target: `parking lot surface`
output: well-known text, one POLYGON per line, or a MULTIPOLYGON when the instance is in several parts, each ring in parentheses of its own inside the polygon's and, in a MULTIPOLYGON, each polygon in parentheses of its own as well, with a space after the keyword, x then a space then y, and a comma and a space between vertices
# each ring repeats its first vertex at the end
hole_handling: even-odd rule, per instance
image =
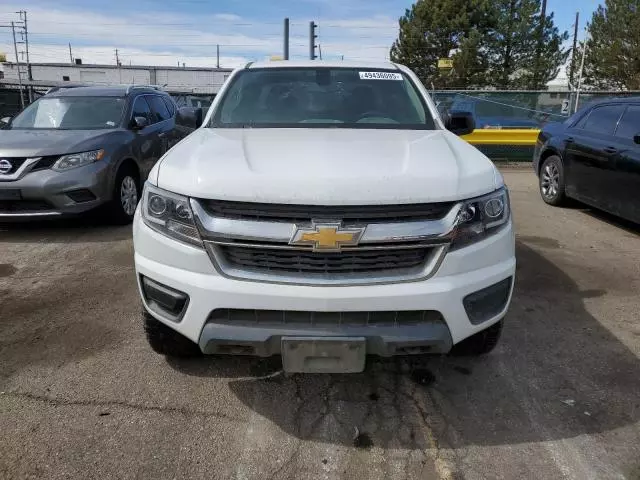
POLYGON ((517 231, 518 268, 515 293, 499 348, 485 358, 431 357, 406 360, 370 360, 366 372, 355 375, 282 375, 277 361, 242 358, 208 358, 186 361, 168 360, 151 352, 144 339, 134 275, 130 227, 113 227, 83 221, 30 225, 0 225, 0 478, 93 479, 119 478, 286 479, 476 479, 495 478, 640 479, 640 229, 578 206, 561 210, 544 205, 537 192, 535 175, 528 169, 505 169, 517 231))

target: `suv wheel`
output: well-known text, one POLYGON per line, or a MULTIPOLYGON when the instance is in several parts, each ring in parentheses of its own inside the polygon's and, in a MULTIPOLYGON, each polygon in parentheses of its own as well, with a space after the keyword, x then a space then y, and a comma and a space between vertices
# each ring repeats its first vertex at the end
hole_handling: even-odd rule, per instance
POLYGON ((116 177, 112 199, 108 207, 108 213, 115 224, 127 224, 132 222, 140 195, 140 187, 137 173, 134 168, 128 166, 124 166, 119 169, 116 177))
POLYGON ((190 340, 156 319, 147 312, 143 310, 143 318, 144 328, 148 342, 151 347, 156 353, 172 357, 194 357, 202 354, 198 346, 190 340))
POLYGON ((455 345, 451 351, 451 354, 458 356, 477 356, 487 354, 493 350, 497 344, 500 338, 503 326, 503 321, 501 320, 484 330, 477 333, 455 345))
POLYGON ((561 205, 565 199, 565 183, 563 165, 559 157, 554 155, 547 158, 544 162, 540 171, 539 180, 539 186, 542 199, 548 204, 556 206, 561 205))

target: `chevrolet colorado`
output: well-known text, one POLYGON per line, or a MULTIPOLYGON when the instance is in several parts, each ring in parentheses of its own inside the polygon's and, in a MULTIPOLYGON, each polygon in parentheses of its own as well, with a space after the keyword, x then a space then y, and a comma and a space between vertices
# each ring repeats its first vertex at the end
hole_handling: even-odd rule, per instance
POLYGON ((199 128, 164 155, 149 174, 134 220, 135 263, 147 338, 153 350, 166 355, 219 354, 281 356, 285 372, 362 372, 368 354, 386 356, 449 352, 452 348, 466 354, 485 354, 496 346, 512 293, 516 261, 508 192, 499 171, 485 156, 456 135, 473 130, 473 118, 457 111, 441 119, 427 91, 407 67, 390 63, 369 64, 344 62, 290 62, 252 63, 235 71, 214 101, 199 128))

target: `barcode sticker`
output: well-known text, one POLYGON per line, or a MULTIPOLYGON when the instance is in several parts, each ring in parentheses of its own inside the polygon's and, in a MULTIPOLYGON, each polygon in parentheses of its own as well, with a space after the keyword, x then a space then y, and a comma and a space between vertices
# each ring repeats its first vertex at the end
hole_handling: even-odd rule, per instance
POLYGON ((359 76, 361 80, 389 80, 402 81, 403 79, 402 75, 398 73, 384 72, 359 72, 359 76))

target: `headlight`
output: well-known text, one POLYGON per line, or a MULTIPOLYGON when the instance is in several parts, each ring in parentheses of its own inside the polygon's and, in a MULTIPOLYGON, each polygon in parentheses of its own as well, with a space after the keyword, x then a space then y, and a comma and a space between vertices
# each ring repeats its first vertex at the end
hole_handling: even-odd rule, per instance
POLYGON ((64 171, 93 163, 102 159, 105 153, 103 149, 66 155, 59 158, 52 167, 53 170, 58 171, 64 171))
POLYGON ((450 249, 457 249, 482 240, 495 233, 501 229, 508 221, 510 217, 510 208, 508 190, 504 187, 488 195, 465 201, 460 212, 458 223, 450 249))
POLYGON ((195 225, 188 198, 183 196, 166 191, 153 186, 147 182, 144 187, 141 205, 141 212, 144 223, 151 228, 165 235, 180 241, 201 247, 202 243, 195 225))

